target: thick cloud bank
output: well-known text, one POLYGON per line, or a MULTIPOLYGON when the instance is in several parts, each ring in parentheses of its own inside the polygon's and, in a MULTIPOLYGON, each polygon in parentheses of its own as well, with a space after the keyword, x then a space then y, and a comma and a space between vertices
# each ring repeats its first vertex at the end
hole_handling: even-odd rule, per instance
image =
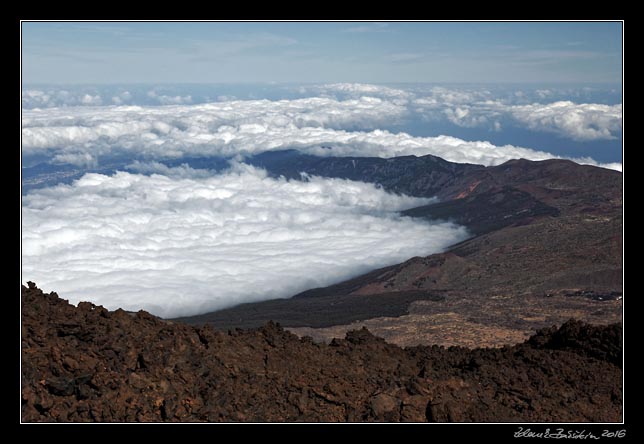
MULTIPOLYGON (((444 119, 458 126, 469 128, 484 128, 499 132, 507 124, 555 134, 561 137, 578 141, 611 140, 620 136, 622 129, 622 105, 618 104, 593 103, 592 100, 603 100, 593 88, 572 88, 536 89, 527 85, 517 85, 513 88, 486 86, 434 86, 426 84, 405 85, 403 88, 359 83, 336 83, 331 84, 282 87, 275 89, 291 95, 287 98, 294 99, 293 95, 299 96, 300 104, 319 96, 336 101, 361 100, 365 97, 377 98, 400 107, 397 111, 409 114, 420 113, 428 122, 435 123, 444 119)), ((204 90, 176 87, 154 88, 150 89, 113 85, 103 87, 29 88, 22 91, 22 105, 24 110, 60 107, 68 108, 119 105, 138 105, 143 106, 205 104, 211 102, 234 101, 234 96, 209 89, 204 90)), ((248 92, 246 98, 256 98, 259 92, 248 92)), ((286 102, 275 102, 278 112, 286 102)), ((611 97, 615 97, 616 91, 611 91, 611 97)), ((257 101, 248 100, 251 105, 257 101)))
POLYGON ((426 114, 429 121, 435 117, 431 113, 443 114, 452 124, 464 127, 486 127, 499 131, 503 121, 513 121, 532 130, 554 133, 562 137, 578 141, 607 140, 615 139, 622 130, 622 104, 610 105, 591 103, 577 103, 567 100, 545 103, 515 103, 524 100, 523 94, 509 98, 498 98, 491 92, 483 89, 467 91, 446 89, 441 87, 434 87, 426 94, 415 99, 413 103, 417 112, 426 114))
POLYGON ((405 90, 378 85, 347 83, 307 86, 309 91, 335 97, 355 97, 367 96, 389 99, 400 105, 405 105, 413 112, 417 112, 426 116, 428 121, 433 121, 443 117, 455 125, 466 127, 485 127, 499 131, 504 120, 511 120, 532 130, 549 132, 577 141, 608 140, 615 139, 622 130, 622 104, 610 105, 591 103, 575 103, 569 100, 562 100, 546 103, 538 102, 557 94, 550 90, 541 89, 527 92, 516 90, 511 95, 506 91, 501 94, 482 87, 474 88, 448 88, 440 86, 434 86, 428 89, 420 87, 405 90))
POLYGON ((307 181, 290 181, 268 178, 264 172, 244 165, 222 175, 204 178, 197 174, 190 178, 186 168, 171 176, 118 173, 113 176, 88 174, 70 186, 64 185, 32 192, 23 198, 23 280, 32 280, 48 290, 55 290, 73 302, 88 300, 112 309, 145 310, 164 317, 197 314, 245 302, 288 296, 313 287, 328 285, 375 268, 400 262, 413 256, 433 254, 466 237, 465 229, 448 223, 431 224, 398 216, 396 211, 428 203, 427 199, 392 195, 369 184, 336 179, 311 178, 307 181))
POLYGON ((548 104, 534 104, 511 107, 511 112, 514 118, 523 123, 532 129, 554 132, 560 134, 567 135, 575 140, 586 140, 613 139, 615 134, 622 130, 622 105, 578 104, 568 101, 561 101, 548 104))
MULTIPOLYGON (((27 154, 49 153, 55 161, 83 166, 96 165, 102 156, 121 155, 157 160, 193 155, 235 156, 291 148, 323 156, 360 156, 387 157, 432 154, 453 162, 497 165, 511 159, 521 158, 540 160, 558 157, 550 153, 510 145, 498 146, 482 141, 467 141, 450 136, 421 137, 375 129, 404 116, 407 107, 385 99, 368 97, 340 101, 330 98, 314 98, 273 101, 266 100, 221 102, 195 105, 176 105, 160 107, 123 106, 79 107, 23 110, 22 150, 27 154)), ((589 158, 585 163, 597 164, 589 158)))

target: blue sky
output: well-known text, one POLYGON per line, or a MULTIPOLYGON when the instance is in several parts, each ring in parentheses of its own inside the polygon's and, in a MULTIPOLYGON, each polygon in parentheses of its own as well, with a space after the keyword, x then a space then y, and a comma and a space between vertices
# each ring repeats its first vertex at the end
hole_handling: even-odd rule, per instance
POLYGON ((57 84, 159 83, 364 82, 372 83, 425 82, 505 83, 509 82, 566 83, 622 83, 622 24, 613 22, 503 23, 460 23, 442 22, 402 23, 348 22, 212 23, 56 22, 25 22, 22 26, 23 82, 57 84))

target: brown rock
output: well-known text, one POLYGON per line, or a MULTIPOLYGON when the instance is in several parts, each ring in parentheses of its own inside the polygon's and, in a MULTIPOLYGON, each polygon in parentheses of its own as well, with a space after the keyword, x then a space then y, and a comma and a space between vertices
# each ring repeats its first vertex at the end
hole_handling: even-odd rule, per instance
POLYGON ((617 422, 621 421, 622 373, 616 357, 621 355, 621 326, 593 327, 574 323, 543 331, 525 343, 502 349, 478 349, 430 347, 400 348, 372 335, 368 330, 358 330, 331 345, 302 340, 273 323, 257 330, 237 330, 231 334, 167 322, 145 313, 109 312, 88 306, 75 307, 53 294, 44 294, 34 286, 22 290, 22 420, 26 422, 131 422, 215 421, 292 422, 340 421, 571 422, 617 422))
POLYGON ((376 418, 384 418, 398 412, 401 402, 393 396, 386 394, 382 393, 377 395, 371 399, 371 407, 373 414, 376 418))

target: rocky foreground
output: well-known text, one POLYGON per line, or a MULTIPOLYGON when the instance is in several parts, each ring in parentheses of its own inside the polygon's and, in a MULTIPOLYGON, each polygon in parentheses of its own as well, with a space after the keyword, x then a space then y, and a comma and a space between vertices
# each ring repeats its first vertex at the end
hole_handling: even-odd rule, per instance
POLYGON ((164 321, 143 311, 134 314, 119 310, 112 312, 85 302, 75 307, 53 293, 45 294, 32 283, 22 289, 22 420, 26 422, 135 421, 253 421, 340 421, 489 422, 506 421, 529 422, 609 422, 622 420, 621 325, 593 326, 574 321, 536 334, 523 344, 497 349, 474 349, 419 346, 405 349, 388 343, 365 330, 354 331, 328 345, 298 337, 271 323, 258 330, 219 332, 208 326, 200 328, 164 321))

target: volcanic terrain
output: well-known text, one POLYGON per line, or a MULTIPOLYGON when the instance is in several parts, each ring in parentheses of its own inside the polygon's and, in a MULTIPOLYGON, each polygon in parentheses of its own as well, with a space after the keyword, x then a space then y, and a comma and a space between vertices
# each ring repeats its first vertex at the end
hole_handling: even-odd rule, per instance
POLYGON ((160 422, 279 421, 334 422, 338 421, 491 422, 613 422, 622 420, 621 326, 617 324, 596 327, 571 320, 560 328, 541 331, 522 344, 497 349, 421 346, 403 349, 376 337, 364 329, 347 333, 346 338, 323 345, 297 336, 270 322, 258 330, 219 332, 209 326, 197 327, 165 321, 144 312, 109 311, 86 302, 73 307, 54 293, 45 294, 32 283, 22 289, 22 420, 26 422, 115 422, 156 421, 160 422))
POLYGON ((572 318, 595 324, 621 323, 622 292, 622 175, 618 172, 563 160, 532 161, 514 160, 495 167, 453 164, 432 156, 385 159, 319 158, 288 152, 267 161, 252 160, 277 175, 296 177, 295 172, 353 178, 375 182, 390 190, 417 196, 437 195, 441 202, 405 211, 407 216, 454 221, 468 227, 473 237, 439 254, 412 258, 401 264, 377 270, 331 287, 310 290, 290 298, 241 305, 229 309, 178 320, 197 325, 208 324, 220 329, 258 327, 271 320, 298 334, 324 341, 343 337, 347 331, 365 326, 388 341, 400 345, 435 344, 471 347, 511 345, 527 339, 535 330, 563 323, 572 318))
POLYGON ((391 191, 422 197, 439 196, 439 202, 403 212, 408 217, 450 220, 467 227, 472 237, 439 254, 412 258, 329 287, 308 290, 291 298, 248 304, 188 318, 164 320, 143 312, 110 311, 84 301, 75 307, 54 293, 45 294, 32 283, 22 289, 22 421, 77 421, 255 421, 560 422, 618 422, 622 420, 622 175, 617 172, 562 160, 535 162, 517 159, 495 167, 453 164, 432 156, 387 159, 319 158, 290 151, 252 157, 249 162, 265 167, 273 175, 306 180, 306 174, 348 178, 376 183, 391 191))

